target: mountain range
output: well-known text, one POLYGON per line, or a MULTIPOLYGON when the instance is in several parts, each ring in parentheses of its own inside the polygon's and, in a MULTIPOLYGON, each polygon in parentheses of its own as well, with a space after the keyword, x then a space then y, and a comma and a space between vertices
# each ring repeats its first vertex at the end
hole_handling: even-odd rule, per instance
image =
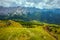
POLYGON ((56 9, 40 9, 33 7, 20 7, 22 6, 14 7, 6 7, 0 6, 0 20, 18 20, 18 19, 22 20, 27 21, 35 20, 44 22, 56 24, 60 24, 60 9, 54 8, 56 9))

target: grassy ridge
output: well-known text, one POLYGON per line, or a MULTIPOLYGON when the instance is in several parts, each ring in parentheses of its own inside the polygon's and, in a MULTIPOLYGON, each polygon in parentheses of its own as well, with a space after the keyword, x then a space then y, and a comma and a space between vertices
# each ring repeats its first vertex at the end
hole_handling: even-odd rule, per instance
POLYGON ((45 31, 41 28, 40 29, 38 28, 18 28, 14 27, 16 28, 13 27, 11 28, 1 28, 0 31, 1 32, 0 35, 0 40, 53 40, 56 39, 50 36, 52 35, 50 35, 45 31))
MULTIPOLYGON (((26 26, 25 25, 24 26, 22 24, 20 24, 20 22, 19 23, 18 22, 12 21, 13 20, 5 21, 5 22, 4 21, 0 21, 0 40, 60 40, 60 31, 59 32, 60 28, 59 25, 55 25, 55 24, 46 24, 45 23, 40 25, 36 25, 35 24, 33 25, 33 24, 30 25, 26 25, 26 26), (29 28, 27 28, 29 26, 29 28), (32 25, 32 28, 31 28, 32 25), (3 24, 1 25, 1 24, 3 24), (3 25, 3 26, 2 25, 3 25), (24 27, 25 26, 25 27, 24 27)), ((34 23, 37 23, 37 22, 34 22, 34 23)), ((23 22, 24 23, 24 22, 23 22)), ((32 23, 33 23, 33 22, 32 23)))

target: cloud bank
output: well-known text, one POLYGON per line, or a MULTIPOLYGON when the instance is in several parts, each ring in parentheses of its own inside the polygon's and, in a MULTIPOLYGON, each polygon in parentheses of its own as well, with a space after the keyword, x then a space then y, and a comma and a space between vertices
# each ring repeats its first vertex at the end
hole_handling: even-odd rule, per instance
POLYGON ((30 7, 34 7, 42 9, 47 8, 47 9, 54 8, 60 8, 60 0, 0 0, 0 6, 11 7, 21 6, 30 7))

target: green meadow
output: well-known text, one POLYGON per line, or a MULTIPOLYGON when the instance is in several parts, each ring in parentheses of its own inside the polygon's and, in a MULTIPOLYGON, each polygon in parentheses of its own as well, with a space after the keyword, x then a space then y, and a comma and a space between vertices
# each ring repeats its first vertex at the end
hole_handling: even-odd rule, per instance
POLYGON ((60 40, 60 25, 52 24, 44 23, 33 20, 33 21, 28 22, 18 21, 20 22, 9 20, 0 20, 0 40, 60 40))

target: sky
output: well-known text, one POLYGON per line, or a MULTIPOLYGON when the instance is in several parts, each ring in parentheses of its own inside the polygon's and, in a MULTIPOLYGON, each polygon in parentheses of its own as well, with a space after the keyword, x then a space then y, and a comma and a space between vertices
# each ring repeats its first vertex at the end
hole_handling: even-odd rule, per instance
POLYGON ((56 8, 60 8, 60 0, 0 0, 0 6, 9 7, 13 7, 20 6, 29 7, 33 7, 42 9, 47 8, 47 9, 56 8))

